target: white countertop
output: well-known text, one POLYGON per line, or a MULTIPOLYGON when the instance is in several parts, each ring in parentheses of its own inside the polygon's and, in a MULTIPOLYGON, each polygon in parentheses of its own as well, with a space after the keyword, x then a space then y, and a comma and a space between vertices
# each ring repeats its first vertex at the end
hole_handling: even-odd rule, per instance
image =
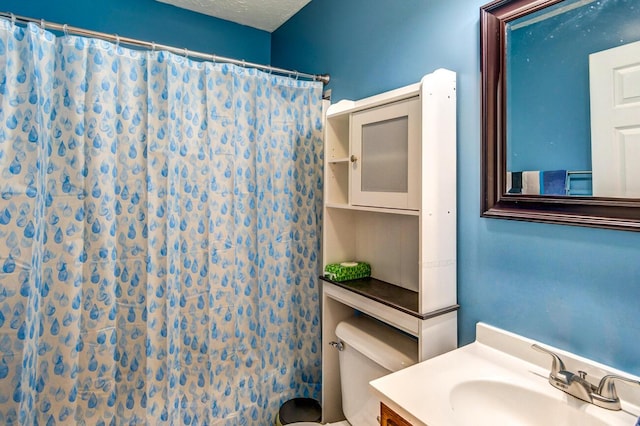
MULTIPOLYGON (((552 358, 529 348, 534 341, 482 324, 478 324, 478 341, 471 344, 370 382, 374 392, 389 406, 415 425, 444 426, 467 423, 459 416, 469 415, 460 413, 460 407, 453 407, 450 396, 456 385, 463 382, 476 381, 490 382, 511 385, 526 386, 526 389, 551 398, 549 401, 564 403, 597 419, 594 424, 622 425, 633 426, 640 413, 636 403, 640 397, 640 390, 628 385, 617 385, 623 402, 621 411, 607 410, 579 400, 551 386, 547 381, 552 358), (632 395, 631 402, 624 400, 623 395, 632 395)), ((583 370, 594 376, 589 379, 594 383, 606 373, 629 375, 596 363, 544 345, 560 355, 570 371, 583 370)), ((474 417, 474 425, 495 425, 497 420, 504 421, 504 417, 495 412, 474 417)), ((531 408, 523 404, 522 417, 536 418, 536 411, 526 412, 531 408)), ((510 426, 529 423, 509 418, 510 426)), ((558 419, 557 426, 567 421, 558 419)))

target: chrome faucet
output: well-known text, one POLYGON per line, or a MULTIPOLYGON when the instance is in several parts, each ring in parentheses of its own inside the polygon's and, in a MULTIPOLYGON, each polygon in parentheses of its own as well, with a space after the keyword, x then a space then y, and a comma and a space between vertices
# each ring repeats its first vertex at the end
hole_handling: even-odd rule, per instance
POLYGON ((547 354, 552 357, 552 365, 548 380, 551 385, 581 400, 609 410, 621 410, 621 404, 614 383, 615 380, 624 381, 640 386, 640 382, 638 381, 615 375, 607 375, 602 378, 598 386, 593 385, 586 379, 587 373, 579 370, 577 374, 567 371, 565 365, 558 355, 551 351, 534 343, 531 348, 547 354))

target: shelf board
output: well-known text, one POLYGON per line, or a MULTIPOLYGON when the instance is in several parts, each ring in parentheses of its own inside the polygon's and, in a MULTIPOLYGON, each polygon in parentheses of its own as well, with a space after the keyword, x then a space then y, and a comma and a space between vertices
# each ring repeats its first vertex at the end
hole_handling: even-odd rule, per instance
POLYGON ((453 305, 453 306, 424 314, 419 313, 419 296, 417 292, 400 287, 372 277, 365 278, 340 282, 333 281, 321 275, 320 279, 338 286, 383 304, 408 314, 419 319, 424 320, 440 315, 457 310, 460 305, 453 305))
POLYGON ((346 163, 350 162, 350 158, 348 157, 339 157, 341 158, 337 158, 327 159, 328 163, 333 164, 342 163, 346 163))
POLYGON ((385 208, 362 206, 356 206, 348 204, 326 202, 325 207, 329 208, 359 211, 363 211, 379 213, 383 213, 400 215, 415 216, 419 216, 421 211, 413 210, 393 209, 389 208, 385 208))

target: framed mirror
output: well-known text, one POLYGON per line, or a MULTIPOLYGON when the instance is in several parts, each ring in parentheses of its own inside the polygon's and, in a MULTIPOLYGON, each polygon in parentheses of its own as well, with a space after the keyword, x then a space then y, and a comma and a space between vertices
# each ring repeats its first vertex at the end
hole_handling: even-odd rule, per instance
POLYGON ((636 0, 498 0, 481 7, 482 161, 482 189, 481 216, 488 217, 640 231, 640 3, 636 0))

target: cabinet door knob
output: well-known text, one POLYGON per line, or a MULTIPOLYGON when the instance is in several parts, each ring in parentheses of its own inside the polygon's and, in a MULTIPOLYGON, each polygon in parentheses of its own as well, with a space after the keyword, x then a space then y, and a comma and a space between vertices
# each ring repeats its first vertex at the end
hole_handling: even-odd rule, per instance
POLYGON ((353 155, 351 155, 350 160, 352 163, 357 161, 358 160, 357 156, 353 155))

